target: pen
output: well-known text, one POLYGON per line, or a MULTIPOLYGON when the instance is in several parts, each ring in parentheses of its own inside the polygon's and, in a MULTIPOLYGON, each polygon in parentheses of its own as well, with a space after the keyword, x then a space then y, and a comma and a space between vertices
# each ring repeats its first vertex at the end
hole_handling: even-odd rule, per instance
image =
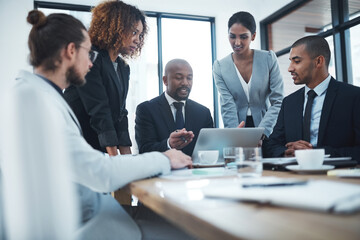
MULTIPOLYGON (((180 137, 183 142, 187 143, 187 139, 186 141, 185 137, 182 136, 180 137)), ((177 129, 175 132, 179 132, 177 129)))
POLYGON ((307 181, 299 181, 297 182, 293 182, 285 183, 283 182, 279 183, 257 184, 242 184, 242 187, 246 188, 257 187, 274 187, 285 186, 302 185, 307 183, 307 181))

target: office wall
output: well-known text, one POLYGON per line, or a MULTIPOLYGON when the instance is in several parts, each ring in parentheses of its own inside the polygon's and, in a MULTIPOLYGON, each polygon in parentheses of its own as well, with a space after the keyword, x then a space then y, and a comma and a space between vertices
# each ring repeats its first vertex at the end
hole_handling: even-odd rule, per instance
POLYGON ((14 1, 4 0, 0 0, 0 94, 14 77, 15 77, 19 69, 23 69, 32 70, 28 63, 27 58, 28 54, 27 39, 30 29, 30 24, 27 24, 26 20, 27 12, 33 9, 33 0, 18 0, 14 1))
MULTIPOLYGON (((290 2, 292 0, 274 0, 270 1, 266 0, 191 0, 170 0, 166 1, 162 0, 125 0, 125 2, 135 5, 143 10, 173 13, 178 13, 195 15, 212 16, 216 18, 216 35, 217 57, 222 58, 231 52, 227 37, 227 22, 229 17, 235 12, 242 10, 252 12, 258 24, 263 19, 269 15, 290 2)), ((31 70, 28 60, 27 37, 30 29, 30 25, 26 23, 27 12, 33 8, 33 0, 0 0, 0 90, 0 94, 14 77, 19 69, 24 69, 31 70)), ((91 5, 95 5, 102 1, 96 0, 46 0, 49 2, 59 2, 75 4, 91 5)), ((259 33, 252 45, 253 48, 260 48, 260 37, 259 33)))

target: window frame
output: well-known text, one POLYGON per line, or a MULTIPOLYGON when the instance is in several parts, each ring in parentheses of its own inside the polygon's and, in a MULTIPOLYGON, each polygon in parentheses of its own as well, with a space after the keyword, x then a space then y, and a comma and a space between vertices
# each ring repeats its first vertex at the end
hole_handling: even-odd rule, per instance
MULTIPOLYGON (((216 55, 215 26, 215 17, 203 16, 169 13, 161 12, 143 11, 147 17, 155 17, 157 24, 157 32, 158 54, 158 74, 159 92, 159 96, 163 91, 163 87, 162 76, 163 72, 162 49, 162 19, 167 18, 177 19, 182 20, 186 20, 205 21, 210 23, 211 43, 211 48, 212 64, 214 63, 217 57, 216 55)), ((54 2, 38 1, 34 1, 34 9, 43 8, 48 8, 64 10, 90 12, 94 6, 81 5, 75 4, 70 4, 54 2)), ((215 127, 219 127, 219 114, 218 97, 217 88, 216 88, 214 79, 212 76, 213 92, 213 102, 214 110, 213 114, 215 127)))
MULTIPOLYGON (((351 59, 350 38, 349 30, 352 27, 360 24, 360 16, 349 21, 348 0, 331 0, 331 7, 332 29, 322 32, 316 35, 326 38, 326 37, 333 36, 334 44, 334 56, 336 72, 336 80, 348 83, 353 84, 353 80, 351 59)), ((311 1, 312 0, 294 0, 294 1, 285 6, 260 22, 261 42, 261 48, 269 51, 269 36, 268 27, 273 23, 285 16, 290 14, 298 8, 311 1)), ((277 57, 279 57, 290 52, 291 46, 290 46, 276 52, 277 57)))

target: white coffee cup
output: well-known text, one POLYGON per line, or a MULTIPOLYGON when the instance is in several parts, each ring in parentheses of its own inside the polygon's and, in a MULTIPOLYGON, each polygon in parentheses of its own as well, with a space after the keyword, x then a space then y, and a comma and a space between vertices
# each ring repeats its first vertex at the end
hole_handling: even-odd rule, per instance
POLYGON ((198 151, 198 155, 200 162, 200 164, 208 165, 215 164, 217 162, 219 154, 219 151, 217 150, 205 150, 203 151, 198 151))
POLYGON ((298 163, 301 169, 317 169, 321 168, 322 164, 323 164, 325 152, 324 149, 306 149, 304 150, 295 150, 295 156, 298 163))

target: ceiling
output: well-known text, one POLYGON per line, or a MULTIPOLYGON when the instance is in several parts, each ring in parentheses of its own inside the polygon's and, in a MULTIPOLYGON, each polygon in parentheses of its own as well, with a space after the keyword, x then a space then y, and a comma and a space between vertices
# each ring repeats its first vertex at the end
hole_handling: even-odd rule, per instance
MULTIPOLYGON (((288 47, 296 40, 307 35, 316 34, 331 28, 331 0, 311 0, 305 4, 278 20, 272 24, 268 25, 269 41, 269 48, 276 52, 288 47)), ((350 16, 360 12, 360 0, 349 0, 349 14, 350 16)))

